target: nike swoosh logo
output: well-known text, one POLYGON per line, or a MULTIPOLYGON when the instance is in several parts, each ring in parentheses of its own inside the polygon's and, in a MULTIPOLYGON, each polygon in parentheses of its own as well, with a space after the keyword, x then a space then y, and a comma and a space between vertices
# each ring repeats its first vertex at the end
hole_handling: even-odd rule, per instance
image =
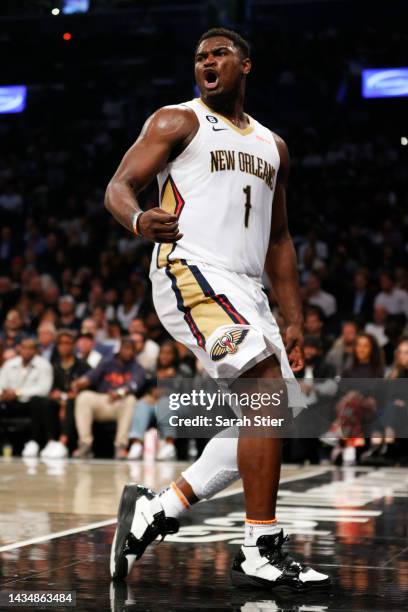
POLYGON ((224 131, 228 129, 226 128, 217 128, 213 127, 213 129, 212 127, 213 131, 224 131))

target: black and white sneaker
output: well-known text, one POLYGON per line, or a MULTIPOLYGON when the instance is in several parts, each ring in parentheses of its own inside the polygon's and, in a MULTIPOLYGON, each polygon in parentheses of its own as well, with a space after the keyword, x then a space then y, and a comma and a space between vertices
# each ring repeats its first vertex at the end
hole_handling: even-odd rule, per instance
POLYGON ((242 546, 234 561, 231 572, 232 585, 244 587, 272 588, 283 587, 298 590, 330 586, 331 580, 328 576, 296 561, 286 553, 282 551, 283 544, 287 542, 289 538, 284 536, 282 530, 276 534, 259 536, 256 546, 242 546))
POLYGON ((161 535, 162 539, 168 534, 178 533, 179 523, 177 519, 170 517, 166 517, 157 499, 157 511, 153 510, 155 505, 150 502, 157 497, 155 493, 146 487, 134 484, 127 484, 124 489, 119 505, 117 526, 111 548, 110 565, 111 576, 115 579, 122 579, 128 576, 135 561, 140 559, 148 545, 161 535))

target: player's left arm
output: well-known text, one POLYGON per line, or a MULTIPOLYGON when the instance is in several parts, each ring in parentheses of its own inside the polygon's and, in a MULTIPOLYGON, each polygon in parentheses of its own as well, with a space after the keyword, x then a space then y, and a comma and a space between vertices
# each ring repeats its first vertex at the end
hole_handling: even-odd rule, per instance
POLYGON ((303 349, 303 317, 298 274, 296 253, 288 226, 286 203, 286 192, 288 180, 290 162, 288 149, 284 141, 279 136, 274 135, 280 156, 280 166, 278 174, 274 197, 270 238, 265 265, 265 270, 270 280, 278 301, 279 307, 286 323, 285 344, 292 370, 296 372, 304 368, 303 349))

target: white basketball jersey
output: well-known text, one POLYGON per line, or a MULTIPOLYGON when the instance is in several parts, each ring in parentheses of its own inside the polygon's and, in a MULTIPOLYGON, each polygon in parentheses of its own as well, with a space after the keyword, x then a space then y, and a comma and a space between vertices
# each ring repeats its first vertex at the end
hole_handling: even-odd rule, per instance
POLYGON ((156 244, 153 263, 159 267, 166 266, 170 261, 183 259, 192 263, 202 263, 258 278, 262 276, 270 232, 273 199, 280 161, 279 153, 272 132, 250 117, 250 126, 244 129, 237 128, 234 124, 208 107, 199 98, 182 104, 194 110, 199 122, 198 132, 183 152, 158 175, 161 206, 166 212, 178 214, 179 228, 184 237, 175 244, 156 244))

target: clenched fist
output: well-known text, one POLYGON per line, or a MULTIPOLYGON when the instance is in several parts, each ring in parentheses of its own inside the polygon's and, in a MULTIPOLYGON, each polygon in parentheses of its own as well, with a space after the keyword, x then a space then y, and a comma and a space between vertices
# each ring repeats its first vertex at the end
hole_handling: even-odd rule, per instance
POLYGON ((138 228, 141 235, 146 238, 155 242, 164 243, 173 243, 181 239, 182 235, 179 231, 178 220, 177 216, 173 214, 169 214, 159 207, 156 207, 142 213, 138 220, 138 228))

